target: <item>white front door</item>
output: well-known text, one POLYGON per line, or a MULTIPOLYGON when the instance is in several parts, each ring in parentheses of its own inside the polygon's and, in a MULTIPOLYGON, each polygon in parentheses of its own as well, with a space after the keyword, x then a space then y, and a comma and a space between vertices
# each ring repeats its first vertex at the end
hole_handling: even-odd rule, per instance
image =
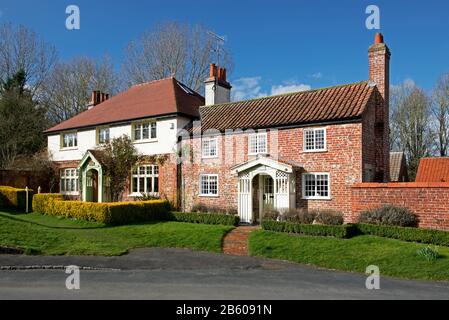
POLYGON ((251 181, 248 175, 245 175, 239 178, 238 195, 238 210, 241 223, 252 223, 252 193, 251 181))

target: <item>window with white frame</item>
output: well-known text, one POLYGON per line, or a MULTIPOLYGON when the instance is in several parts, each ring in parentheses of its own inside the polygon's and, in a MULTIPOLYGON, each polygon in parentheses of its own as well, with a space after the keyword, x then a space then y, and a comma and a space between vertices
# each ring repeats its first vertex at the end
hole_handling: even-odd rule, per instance
POLYGON ((218 156, 218 138, 216 137, 203 137, 202 140, 202 157, 205 158, 213 158, 218 156))
POLYGON ((304 132, 304 150, 309 152, 320 151, 326 151, 326 129, 324 128, 316 128, 312 129, 304 129, 303 134, 304 132))
POLYGON ((134 124, 134 140, 137 141, 143 140, 156 139, 157 137, 157 122, 152 121, 154 122, 149 122, 134 124))
POLYGON ((60 170, 60 190, 62 194, 73 194, 78 193, 79 189, 78 181, 79 177, 79 172, 77 169, 73 168, 67 168, 69 169, 64 169, 60 170))
POLYGON ((109 143, 110 139, 110 129, 108 128, 99 128, 98 131, 98 143, 101 144, 105 144, 109 143))
POLYGON ((70 133, 66 133, 62 134, 62 148, 72 148, 77 147, 77 134, 76 132, 72 132, 70 133))
POLYGON ((134 168, 132 174, 132 180, 131 185, 132 183, 131 189, 133 194, 148 194, 157 195, 159 192, 159 167, 156 165, 142 165, 134 168))
POLYGON ((261 133, 257 133, 251 134, 248 137, 248 151, 249 155, 266 154, 267 152, 267 135, 266 131, 261 133))
POLYGON ((218 196, 218 175, 210 174, 201 174, 200 177, 199 181, 200 187, 200 196, 218 196))
POLYGON ((304 199, 330 199, 330 175, 327 173, 304 173, 302 176, 302 191, 304 199))

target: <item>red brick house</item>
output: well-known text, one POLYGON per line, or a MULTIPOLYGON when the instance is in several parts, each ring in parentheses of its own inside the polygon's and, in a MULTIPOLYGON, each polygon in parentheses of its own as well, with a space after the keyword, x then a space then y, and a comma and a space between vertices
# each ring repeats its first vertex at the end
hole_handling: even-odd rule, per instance
POLYGON ((374 44, 368 49, 369 73, 367 81, 308 91, 235 102, 230 102, 231 84, 227 82, 225 69, 212 65, 209 78, 205 81, 205 99, 175 79, 171 78, 136 86, 108 100, 106 95, 95 93, 89 110, 47 131, 50 151, 55 162, 61 169, 61 192, 84 201, 108 201, 108 177, 103 177, 101 157, 96 155, 95 148, 115 136, 129 134, 138 149, 144 155, 166 156, 164 164, 151 162, 137 165, 130 174, 130 184, 124 198, 132 199, 144 193, 149 193, 166 197, 181 209, 188 211, 198 204, 238 213, 243 222, 258 222, 264 211, 270 209, 285 210, 293 208, 329 208, 342 211, 347 218, 351 216, 351 188, 356 182, 389 182, 389 70, 390 52, 381 35, 377 33, 374 44))

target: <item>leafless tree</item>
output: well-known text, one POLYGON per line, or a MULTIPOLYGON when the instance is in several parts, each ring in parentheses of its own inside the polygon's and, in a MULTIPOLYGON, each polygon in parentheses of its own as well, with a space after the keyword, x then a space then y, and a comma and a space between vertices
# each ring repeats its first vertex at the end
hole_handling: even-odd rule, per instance
POLYGON ((440 77, 433 92, 433 112, 436 121, 435 126, 436 135, 437 143, 437 150, 440 156, 444 157, 448 155, 449 143, 449 72, 440 77))
POLYGON ((220 46, 220 60, 218 63, 216 41, 208 34, 206 29, 202 26, 198 25, 192 27, 174 22, 170 22, 156 27, 154 31, 143 34, 139 40, 130 42, 125 51, 125 56, 123 64, 123 70, 127 85, 131 85, 164 78, 174 75, 179 80, 197 92, 203 87, 203 81, 207 78, 209 63, 215 62, 232 70, 232 61, 230 53, 225 46, 220 46))
POLYGON ((55 47, 47 43, 43 40, 34 32, 28 29, 24 26, 18 26, 16 27, 11 24, 0 24, 0 80, 4 81, 12 76, 21 70, 25 71, 26 77, 26 81, 33 93, 40 88, 48 74, 56 62, 57 58, 55 47))
POLYGON ((428 156, 432 150, 434 139, 431 128, 431 107, 430 100, 422 89, 413 84, 406 83, 392 90, 393 100, 392 128, 396 132, 397 136, 396 146, 405 151, 408 160, 409 174, 412 179, 415 177, 417 168, 419 164, 419 160, 423 157, 428 156))
POLYGON ((77 114, 86 110, 93 90, 100 90, 106 93, 114 94, 120 89, 120 84, 118 76, 111 61, 108 57, 104 57, 101 61, 96 61, 85 57, 81 57, 65 63, 60 63, 56 65, 54 69, 47 78, 39 94, 39 100, 47 108, 47 115, 51 123, 58 123, 72 117, 77 114))

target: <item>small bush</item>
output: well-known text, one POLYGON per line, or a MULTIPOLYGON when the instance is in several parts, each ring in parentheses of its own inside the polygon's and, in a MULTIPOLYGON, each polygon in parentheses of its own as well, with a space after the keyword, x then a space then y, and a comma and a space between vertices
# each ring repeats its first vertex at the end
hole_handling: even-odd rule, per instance
POLYGON ((281 220, 283 221, 296 223, 303 224, 312 224, 316 217, 316 212, 312 211, 309 211, 305 209, 290 209, 282 214, 281 216, 281 220))
POLYGON ((191 211, 194 213, 200 213, 219 214, 223 214, 232 215, 237 214, 237 209, 233 208, 223 208, 215 206, 210 206, 200 203, 198 203, 193 206, 191 211))
POLYGON ((390 205, 385 205, 378 208, 371 209, 366 211, 362 212, 359 217, 358 222, 364 224, 387 225, 391 226, 412 227, 416 227, 418 224, 418 219, 416 215, 412 213, 409 209, 390 205))
POLYGON ((171 220, 179 222, 196 223, 202 224, 223 225, 236 226, 240 223, 240 219, 237 215, 222 214, 212 213, 214 214, 202 213, 194 213, 176 212, 172 212, 170 215, 171 220))
POLYGON ((142 194, 141 196, 135 197, 135 200, 138 201, 145 201, 158 200, 162 199, 160 197, 149 194, 142 194))
POLYGON ((314 224, 331 225, 343 225, 344 221, 343 214, 340 212, 332 210, 314 210, 310 213, 315 216, 314 224))
MULTIPOLYGON (((22 210, 26 210, 26 189, 19 189, 7 186, 0 186, 0 208, 9 209, 22 210)), ((29 195, 28 197, 29 203, 30 210, 32 206, 33 190, 29 189, 29 195)))
POLYGON ((418 256, 422 257, 428 261, 431 262, 437 260, 440 256, 438 251, 435 247, 435 250, 428 246, 422 248, 417 251, 418 256))
POLYGON ((280 215, 281 215, 279 211, 274 209, 267 209, 263 211, 263 219, 278 220, 279 217, 280 219, 280 215))
POLYGON ((279 232, 295 233, 298 234, 314 236, 330 236, 340 238, 349 238, 353 236, 357 233, 357 228, 353 225, 317 225, 303 224, 288 222, 280 222, 267 219, 262 221, 262 228, 265 230, 279 232))

